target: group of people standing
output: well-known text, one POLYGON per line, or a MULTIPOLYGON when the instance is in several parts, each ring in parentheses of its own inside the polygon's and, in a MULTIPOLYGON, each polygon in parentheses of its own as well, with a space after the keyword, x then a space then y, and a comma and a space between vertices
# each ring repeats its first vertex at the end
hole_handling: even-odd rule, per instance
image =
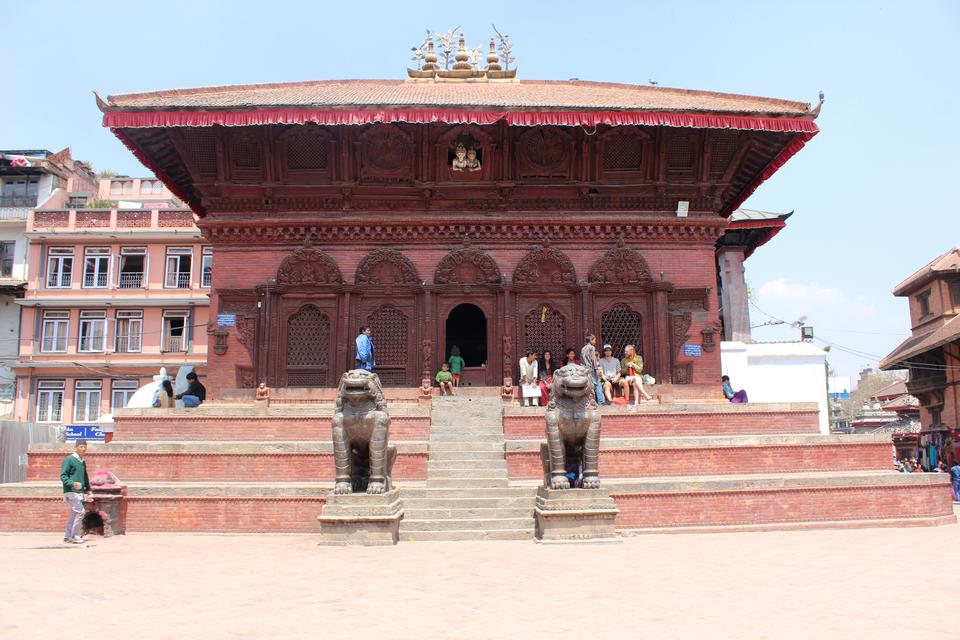
POLYGON ((625 346, 622 360, 614 357, 612 345, 603 344, 602 357, 596 347, 597 337, 591 333, 586 336, 585 343, 578 354, 574 348, 568 348, 565 352, 563 362, 555 363, 550 350, 545 350, 542 355, 530 349, 519 362, 521 395, 524 406, 537 405, 546 405, 549 398, 549 391, 555 369, 570 364, 586 366, 591 372, 597 404, 613 404, 615 390, 619 389, 627 405, 632 394, 634 398, 633 404, 639 404, 641 399, 652 400, 644 387, 643 359, 636 351, 635 345, 629 344, 625 346))

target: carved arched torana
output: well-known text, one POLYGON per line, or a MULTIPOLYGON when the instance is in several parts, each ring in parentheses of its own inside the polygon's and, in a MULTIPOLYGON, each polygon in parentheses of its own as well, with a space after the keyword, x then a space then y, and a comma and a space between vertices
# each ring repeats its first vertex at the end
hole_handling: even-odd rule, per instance
POLYGON ((501 277, 499 267, 490 255, 483 251, 470 247, 467 247, 452 251, 443 257, 437 267, 434 276, 434 284, 487 285, 497 285, 501 283, 501 277))
POLYGON ((622 357, 624 346, 628 344, 635 345, 637 352, 643 355, 642 322, 641 316, 625 304, 616 304, 601 315, 601 343, 612 345, 614 356, 622 357))
POLYGON ((554 364, 562 362, 566 341, 566 318, 550 305, 545 303, 538 305, 525 314, 523 319, 524 353, 529 350, 536 350, 541 356, 544 350, 550 350, 554 364))
POLYGON ((652 279, 648 265, 642 256, 636 251, 626 246, 621 238, 615 248, 611 249, 594 263, 589 272, 588 280, 591 284, 621 286, 646 286, 651 283, 652 279))
POLYGON ((397 250, 385 248, 379 248, 372 251, 363 258, 357 268, 355 279, 356 284, 380 286, 417 286, 422 283, 414 265, 407 257, 397 250))
POLYGON ((513 273, 513 285, 568 285, 572 286, 576 284, 576 274, 572 262, 566 254, 553 247, 544 246, 530 252, 522 258, 513 273))
POLYGON ((312 285, 341 284, 343 280, 338 266, 328 255, 312 246, 309 241, 304 246, 297 249, 282 262, 277 273, 277 283, 281 285, 312 285))

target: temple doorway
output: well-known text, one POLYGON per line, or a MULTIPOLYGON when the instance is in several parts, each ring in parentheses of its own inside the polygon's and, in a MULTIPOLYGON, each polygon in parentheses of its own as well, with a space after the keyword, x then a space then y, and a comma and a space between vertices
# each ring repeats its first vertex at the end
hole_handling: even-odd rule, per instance
POLYGON ((483 311, 474 304, 464 303, 453 308, 448 315, 445 326, 445 349, 441 358, 445 359, 450 355, 453 345, 458 347, 468 370, 464 372, 463 382, 477 378, 476 384, 484 384, 488 349, 488 334, 487 319, 483 311))

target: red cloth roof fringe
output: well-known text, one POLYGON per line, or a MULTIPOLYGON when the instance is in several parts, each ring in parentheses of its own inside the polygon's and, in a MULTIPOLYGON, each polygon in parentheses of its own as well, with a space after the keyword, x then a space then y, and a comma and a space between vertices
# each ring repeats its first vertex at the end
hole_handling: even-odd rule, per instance
POLYGON ((799 118, 770 118, 750 116, 665 112, 638 112, 594 111, 586 112, 552 111, 523 112, 509 111, 471 111, 432 109, 408 110, 323 110, 301 109, 259 109, 240 111, 112 111, 104 113, 103 126, 113 128, 235 126, 252 126, 278 124, 360 125, 380 122, 387 123, 404 122, 421 124, 434 122, 488 125, 504 119, 509 125, 522 126, 555 125, 559 126, 636 125, 797 132, 814 134, 820 130, 812 120, 799 118))

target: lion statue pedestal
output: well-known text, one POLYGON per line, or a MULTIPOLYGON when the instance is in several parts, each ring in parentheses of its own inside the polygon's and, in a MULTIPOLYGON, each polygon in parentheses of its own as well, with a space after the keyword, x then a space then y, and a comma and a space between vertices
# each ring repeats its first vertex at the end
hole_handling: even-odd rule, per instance
POLYGON ((600 488, 599 463, 600 433, 601 418, 594 394, 594 387, 590 370, 580 365, 567 365, 555 371, 546 412, 546 426, 547 442, 541 445, 540 453, 544 472, 543 486, 538 490, 535 509, 536 537, 540 542, 601 541, 618 541, 615 531, 615 519, 619 511, 610 495, 600 488))
POLYGON ((392 468, 396 455, 396 448, 389 445, 389 416, 379 376, 360 368, 346 372, 341 378, 336 406, 331 423, 336 472, 334 488, 327 497, 323 512, 318 518, 321 528, 321 545, 393 545, 399 541, 399 525, 403 512, 398 490, 392 486, 392 468))

